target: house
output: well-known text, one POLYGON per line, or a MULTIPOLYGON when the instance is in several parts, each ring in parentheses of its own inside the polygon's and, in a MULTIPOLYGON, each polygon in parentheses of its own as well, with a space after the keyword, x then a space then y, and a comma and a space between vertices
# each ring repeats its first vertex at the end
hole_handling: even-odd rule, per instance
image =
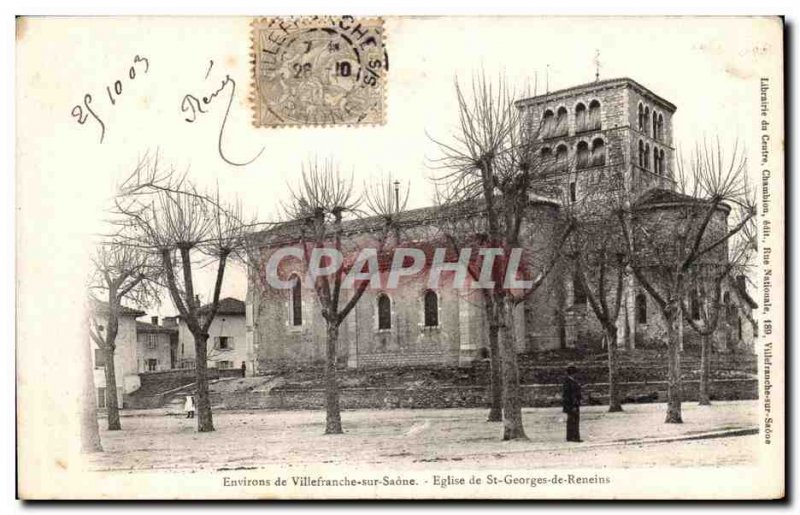
MULTIPOLYGON (((520 100, 516 104, 523 121, 523 137, 534 143, 548 171, 549 181, 564 195, 558 199, 530 198, 531 221, 521 231, 521 247, 535 250, 545 263, 557 251, 547 242, 556 240, 566 206, 596 192, 613 192, 624 188, 634 198, 633 213, 669 238, 681 210, 692 209, 694 200, 675 191, 673 121, 676 106, 630 78, 621 78, 593 82, 520 100)), ((449 287, 431 287, 423 276, 408 276, 394 288, 368 289, 340 327, 336 358, 351 367, 410 366, 432 364, 467 364, 485 352, 487 329, 481 299, 477 293, 464 293, 449 287)), ((307 272, 301 259, 288 257, 279 267, 293 286, 287 289, 270 286, 261 272, 250 275, 247 300, 248 321, 259 370, 323 362, 326 355, 326 330, 314 289, 304 282, 307 272)), ((601 345, 603 334, 571 267, 562 262, 546 277, 536 293, 519 304, 515 330, 518 352, 601 345)), ((617 323, 620 347, 624 350, 647 344, 663 345, 666 328, 654 302, 629 273, 617 323)), ((397 221, 402 240, 418 248, 429 242, 442 214, 433 207, 400 212, 397 221)), ((251 236, 263 263, 282 250, 300 245, 299 221, 292 221, 251 236)), ((345 244, 353 248, 365 248, 381 227, 381 219, 371 218, 343 222, 345 244)), ((712 216, 713 231, 726 226, 729 208, 721 205, 712 216)), ((752 350, 752 335, 736 321, 736 340, 752 350)), ((713 267, 727 262, 726 249, 722 246, 707 257, 713 267)), ((753 309, 744 301, 731 308, 731 321, 737 310, 753 309)), ((479 207, 465 216, 481 216, 479 207)), ((690 330, 683 327, 688 340, 690 330)))
MULTIPOLYGON (((254 373, 255 358, 250 337, 247 330, 245 302, 235 298, 228 297, 220 299, 217 312, 209 328, 209 338, 207 344, 208 367, 223 369, 240 368, 244 366, 246 376, 254 373)), ((195 364, 195 353, 194 338, 184 320, 179 316, 165 318, 165 323, 175 324, 178 329, 177 362, 180 368, 193 368, 195 364)), ((210 305, 203 305, 199 311, 201 315, 206 314, 210 311, 210 305)))
POLYGON ((137 345, 137 356, 138 372, 153 372, 169 370, 177 368, 178 360, 178 327, 168 325, 159 325, 159 320, 157 316, 152 316, 150 323, 136 321, 137 345))
MULTIPOLYGON (((119 327, 116 339, 116 346, 114 360, 118 405, 123 408, 124 395, 132 392, 140 388, 139 363, 137 352, 137 318, 146 314, 142 311, 122 306, 119 319, 119 327)), ((102 408, 106 407, 106 398, 108 394, 106 385, 104 352, 94 342, 90 340, 92 351, 94 371, 93 373, 97 396, 98 407, 102 408)), ((104 336, 108 322, 108 304, 101 301, 93 300, 93 316, 99 333, 104 336)))

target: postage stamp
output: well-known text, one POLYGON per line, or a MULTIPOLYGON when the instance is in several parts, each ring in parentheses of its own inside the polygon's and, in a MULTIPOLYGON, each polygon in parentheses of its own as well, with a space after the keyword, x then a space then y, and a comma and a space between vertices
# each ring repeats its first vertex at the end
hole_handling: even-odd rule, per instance
POLYGON ((285 18, 272 17, 255 20, 252 25, 253 75, 253 124, 258 127, 353 125, 384 124, 386 111, 385 90, 389 62, 385 46, 384 23, 382 18, 357 18, 350 16, 314 16, 285 18))

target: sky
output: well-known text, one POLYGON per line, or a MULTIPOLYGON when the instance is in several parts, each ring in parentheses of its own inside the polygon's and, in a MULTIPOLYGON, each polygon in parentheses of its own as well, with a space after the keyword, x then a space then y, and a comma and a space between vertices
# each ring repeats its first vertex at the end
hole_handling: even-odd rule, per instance
MULTIPOLYGON (((249 18, 154 18, 29 19, 18 33, 17 64, 18 158, 18 201, 26 220, 17 237, 22 249, 19 262, 58 250, 60 258, 34 276, 70 288, 85 271, 86 254, 104 228, 105 214, 116 186, 143 153, 158 151, 163 161, 186 173, 203 188, 219 188, 223 195, 239 199, 246 211, 267 222, 279 218, 279 205, 299 176, 301 163, 316 156, 335 159, 358 185, 389 174, 410 186, 409 208, 432 204, 431 161, 438 153, 431 137, 448 137, 457 122, 453 80, 468 81, 477 73, 504 78, 522 95, 550 91, 594 81, 598 61, 600 79, 630 77, 677 106, 673 135, 679 149, 709 137, 719 138, 724 147, 738 140, 746 146, 751 163, 757 163, 759 151, 759 80, 768 75, 776 87, 782 82, 777 21, 764 18, 636 18, 436 17, 386 18, 385 26, 390 67, 386 87, 387 112, 384 126, 352 127, 254 128, 250 122, 249 18), (222 142, 227 154, 244 162, 263 148, 260 157, 246 167, 233 167, 220 160, 216 144, 225 106, 217 103, 191 124, 180 110, 183 95, 210 96, 228 75, 237 85, 222 142), (89 93, 106 129, 101 144, 99 126, 90 118, 82 125, 69 113, 89 93), (131 80, 126 76, 137 55, 148 59, 148 71, 131 80), (112 106, 103 95, 119 79, 123 90, 112 106)), ((229 270, 222 295, 244 298, 247 283, 242 269, 229 270)), ((213 271, 200 271, 197 282, 203 300, 211 298, 213 271)), ((163 316, 175 313, 170 301, 153 311, 163 316)))

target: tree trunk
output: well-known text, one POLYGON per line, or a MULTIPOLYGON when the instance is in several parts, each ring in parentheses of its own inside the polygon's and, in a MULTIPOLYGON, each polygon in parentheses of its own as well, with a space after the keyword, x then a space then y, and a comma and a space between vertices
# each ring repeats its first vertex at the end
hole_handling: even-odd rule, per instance
POLYGON ((699 393, 699 405, 711 405, 710 394, 710 376, 711 346, 710 336, 704 333, 701 337, 701 353, 699 393))
POLYGON ((114 349, 108 346, 103 349, 105 364, 104 371, 105 375, 106 393, 105 399, 107 416, 107 427, 109 431, 117 430, 121 430, 117 392, 117 388, 114 359, 114 349))
POLYGON ((522 406, 519 379, 519 375, 514 334, 512 306, 508 299, 498 299, 498 307, 499 336, 502 353, 503 387, 503 415, 504 427, 503 440, 527 439, 524 429, 521 411, 522 406))
POLYGON ((195 349, 196 387, 196 406, 197 432, 210 432, 214 431, 212 412, 211 408, 208 384, 207 359, 207 344, 208 334, 201 335, 193 335, 195 340, 195 349))
POLYGON ((91 346, 84 344, 83 363, 82 377, 83 375, 81 402, 81 452, 85 453, 98 452, 103 452, 100 438, 97 414, 97 407, 96 392, 93 375, 91 346))
POLYGON ((681 406, 682 391, 680 361, 681 334, 679 325, 682 321, 680 307, 669 306, 665 311, 665 317, 668 335, 668 377, 667 400, 667 408, 666 423, 682 423, 681 406))
POLYGON ((617 347, 617 330, 616 325, 612 324, 606 326, 606 339, 608 354, 609 410, 609 412, 618 412, 623 411, 618 390, 618 370, 617 347))
POLYGON ((503 385, 502 358, 499 345, 498 336, 499 329, 494 321, 489 320, 489 340, 491 376, 490 379, 490 410, 488 416, 487 421, 492 422, 497 422, 502 421, 503 385))
POLYGON ((336 374, 336 352, 338 339, 339 329, 338 325, 333 322, 327 321, 327 344, 325 376, 326 388, 326 423, 325 434, 342 434, 338 384, 336 374))

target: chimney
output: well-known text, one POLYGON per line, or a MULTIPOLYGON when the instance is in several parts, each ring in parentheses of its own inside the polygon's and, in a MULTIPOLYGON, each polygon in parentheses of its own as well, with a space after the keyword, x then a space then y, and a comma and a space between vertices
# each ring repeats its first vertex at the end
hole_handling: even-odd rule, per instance
POLYGON ((152 325, 159 325, 159 317, 157 316, 151 316, 151 321, 152 325))

